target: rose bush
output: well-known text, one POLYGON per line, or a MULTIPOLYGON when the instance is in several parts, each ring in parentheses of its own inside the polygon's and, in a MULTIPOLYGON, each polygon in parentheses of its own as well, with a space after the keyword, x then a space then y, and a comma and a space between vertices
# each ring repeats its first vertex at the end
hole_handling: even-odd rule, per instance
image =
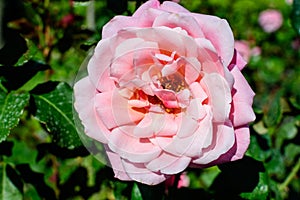
POLYGON ((249 144, 249 130, 248 125, 255 117, 252 107, 254 93, 241 72, 246 63, 234 48, 234 38, 230 27, 226 20, 214 16, 192 13, 174 2, 165 2, 161 4, 156 0, 150 0, 142 5, 132 16, 116 16, 104 26, 102 33, 102 39, 95 48, 94 53, 88 64, 88 76, 77 82, 74 87, 75 107, 84 126, 86 135, 104 144, 105 151, 117 178, 124 180, 133 180, 151 185, 158 184, 175 174, 182 172, 188 167, 197 167, 202 168, 242 158, 249 144))

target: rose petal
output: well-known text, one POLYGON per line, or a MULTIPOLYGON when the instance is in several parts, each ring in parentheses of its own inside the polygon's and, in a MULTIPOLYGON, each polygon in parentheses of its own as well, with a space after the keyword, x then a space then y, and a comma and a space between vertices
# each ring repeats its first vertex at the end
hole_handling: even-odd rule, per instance
POLYGON ((201 79, 200 83, 205 90, 209 97, 209 104, 211 105, 213 113, 214 118, 212 119, 216 122, 223 122, 227 119, 228 119, 231 106, 232 97, 231 96, 231 92, 227 82, 226 81, 223 77, 216 73, 211 73, 213 74, 205 74, 205 76, 201 79))
MULTIPOLYGON (((121 127, 123 128, 117 128, 113 129, 113 130, 109 136, 109 140, 108 145, 111 150, 116 153, 120 155, 120 157, 136 163, 141 163, 148 162, 155 158, 161 153, 161 149, 158 147, 152 144, 149 140, 145 139, 141 139, 133 136, 132 132, 128 132, 125 127, 121 127)), ((130 131, 133 130, 131 127, 128 127, 130 131)))
POLYGON ((212 115, 207 115, 201 122, 196 125, 198 125, 195 130, 189 129, 194 132, 191 132, 183 134, 181 133, 173 137, 173 140, 170 142, 165 144, 161 143, 164 142, 158 138, 157 141, 158 143, 164 151, 171 153, 178 156, 182 156, 182 155, 193 158, 195 157, 199 157, 201 154, 203 149, 211 145, 213 132, 211 118, 212 120, 212 115), (184 137, 181 136, 186 136, 184 137))
POLYGON ((117 178, 124 181, 130 181, 132 180, 127 174, 123 166, 122 161, 119 155, 113 152, 106 146, 105 147, 106 153, 108 158, 110 162, 110 166, 111 166, 114 172, 115 178, 117 178))
POLYGON ((233 34, 229 25, 227 21, 214 16, 201 14, 193 13, 189 14, 192 15, 196 19, 200 26, 206 38, 211 41, 213 45, 216 49, 224 64, 224 66, 228 66, 232 59, 234 51, 234 39, 233 34))
POLYGON ((195 82, 193 82, 193 83, 189 85, 189 87, 194 98, 195 98, 199 99, 201 104, 202 104, 202 102, 206 99, 207 99, 208 96, 207 96, 206 92, 205 92, 200 84, 201 83, 195 82))
POLYGON ((144 3, 137 9, 133 15, 133 17, 139 18, 140 17, 148 10, 152 8, 157 9, 160 7, 160 2, 156 0, 148 0, 148 1, 144 3))
POLYGON ((167 27, 156 27, 152 28, 148 28, 138 29, 127 30, 129 31, 136 34, 137 36, 138 37, 143 39, 147 41, 157 42, 158 45, 161 50, 164 50, 172 52, 174 51, 179 55, 185 56, 188 57, 196 57, 198 54, 197 45, 192 37, 179 33, 175 30, 167 27))
POLYGON ((118 33, 118 32, 124 28, 129 27, 138 27, 140 23, 139 19, 127 16, 122 16, 118 15, 111 19, 108 23, 103 26, 102 33, 102 38, 105 39, 113 36, 118 33))
POLYGON ((255 120, 255 114, 252 107, 253 99, 253 98, 255 94, 240 71, 237 67, 234 67, 231 72, 233 74, 235 81, 233 88, 235 89, 235 93, 233 95, 233 110, 231 114, 232 114, 233 120, 232 120, 235 127, 247 124, 255 120))
MULTIPOLYGON (((193 57, 188 57, 190 58, 185 58, 184 57, 185 63, 180 63, 179 61, 179 65, 183 64, 185 66, 184 70, 185 80, 188 85, 192 84, 195 81, 199 78, 200 73, 202 69, 201 64, 197 58, 193 57)), ((183 60, 182 58, 181 60, 183 60)))
MULTIPOLYGON (((122 77, 124 79, 130 80, 132 78, 137 76, 141 76, 144 71, 153 63, 152 55, 156 52, 159 52, 159 48, 156 42, 149 42, 139 38, 132 38, 124 41, 117 46, 114 56, 114 60, 111 61, 111 66, 110 75, 118 80, 122 77), (130 77, 131 74, 134 77, 130 77)), ((126 33, 125 29, 123 32, 126 33)))
POLYGON ((159 173, 153 172, 146 168, 144 164, 142 163, 133 163, 127 160, 122 159, 122 163, 127 174, 131 179, 139 182, 144 184, 151 185, 156 185, 166 180, 167 175, 166 175, 159 173))
POLYGON ((107 143, 107 139, 108 135, 110 132, 109 131, 100 120, 98 120, 93 103, 95 98, 96 89, 93 85, 88 77, 85 77, 76 83, 74 87, 74 94, 75 100, 74 104, 75 108, 78 113, 81 120, 84 126, 85 130, 85 132, 88 136, 93 138, 100 142, 105 143, 107 143))
POLYGON ((214 127, 215 137, 211 145, 205 149, 202 156, 192 161, 193 163, 203 165, 208 164, 216 160, 223 154, 230 150, 230 148, 234 145, 235 141, 235 137, 233 127, 221 124, 222 125, 215 125, 214 127))
POLYGON ((189 116, 198 121, 199 120, 203 119, 206 116, 208 108, 207 107, 209 106, 205 105, 202 105, 202 99, 196 98, 191 100, 189 106, 187 108, 186 112, 189 116))
POLYGON ((176 3, 169 1, 164 1, 160 8, 161 9, 165 11, 176 13, 189 13, 189 11, 180 5, 176 3))
POLYGON ((102 93, 97 94, 95 98, 95 107, 100 120, 102 121, 107 128, 107 129, 111 129, 117 127, 125 125, 132 125, 139 121, 143 118, 144 114, 143 112, 140 112, 133 109, 128 105, 128 100, 121 96, 118 92, 119 91, 114 90, 114 91, 102 93))
POLYGON ((193 17, 185 15, 181 15, 180 13, 173 13, 165 12, 155 18, 152 26, 154 27, 165 26, 170 28, 174 28, 179 27, 183 29, 188 32, 189 35, 196 38, 200 37, 204 37, 204 34, 203 34, 199 25, 195 19, 193 17))
POLYGON ((183 156, 181 157, 174 156, 170 154, 164 153, 163 152, 160 156, 154 159, 148 163, 147 162, 146 167, 152 171, 156 171, 156 172, 160 171, 161 173, 168 174, 176 174, 182 172, 189 164, 191 160, 191 158, 183 156))
POLYGON ((246 127, 242 127, 235 129, 236 143, 237 149, 234 156, 231 159, 231 161, 237 160, 243 158, 243 157, 245 153, 248 148, 250 141, 250 134, 249 127, 245 126, 246 127))
POLYGON ((110 48, 111 42, 110 40, 101 40, 95 49, 94 55, 91 58, 89 62, 87 67, 89 76, 91 81, 99 91, 103 92, 107 91, 111 91, 115 86, 114 82, 109 76, 109 67, 111 59, 112 59, 113 53, 110 48))
POLYGON ((169 90, 161 89, 157 89, 154 93, 162 102, 167 108, 178 108, 179 106, 177 100, 176 95, 173 91, 169 90))
POLYGON ((189 104, 190 100, 190 91, 187 89, 183 89, 185 90, 182 90, 176 94, 176 98, 180 107, 182 108, 186 108, 189 104))

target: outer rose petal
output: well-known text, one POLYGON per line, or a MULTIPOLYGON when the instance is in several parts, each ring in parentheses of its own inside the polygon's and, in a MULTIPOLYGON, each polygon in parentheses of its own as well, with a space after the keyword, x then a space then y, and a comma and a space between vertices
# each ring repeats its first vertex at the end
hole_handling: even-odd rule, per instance
POLYGON ((85 77, 76 83, 74 87, 74 91, 75 101, 74 105, 85 128, 85 133, 89 136, 103 143, 107 143, 107 139, 109 132, 108 130, 98 118, 97 118, 93 102, 95 97, 96 89, 92 84, 88 77, 85 77))
POLYGON ((109 67, 113 54, 110 48, 111 43, 110 40, 101 40, 96 47, 95 50, 94 54, 91 58, 88 64, 88 71, 90 79, 94 86, 101 92, 108 91, 112 90, 115 86, 113 80, 109 78, 109 67))
POLYGON ((153 160, 146 164, 146 167, 152 171, 160 171, 161 173, 168 174, 176 174, 184 170, 189 164, 191 160, 191 158, 190 157, 180 156, 181 157, 174 156, 170 154, 164 153, 161 154, 161 155, 153 160))
POLYGON ((177 4, 173 2, 168 1, 164 1, 163 4, 162 4, 160 9, 170 12, 179 13, 189 13, 189 11, 183 7, 178 4, 177 4))
POLYGON ((129 177, 133 180, 146 184, 151 185, 156 185, 166 180, 168 176, 160 173, 158 173, 148 170, 143 163, 134 163, 130 162, 127 160, 122 159, 122 163, 124 167, 125 171, 129 177))
POLYGON ((233 95, 233 112, 231 113, 233 117, 233 125, 236 127, 244 125, 255 120, 255 115, 252 108, 253 98, 255 94, 240 71, 237 67, 234 67, 231 72, 235 78, 235 82, 233 87, 236 91, 233 95))
POLYGON ((193 163, 203 165, 209 164, 211 162, 218 160, 218 163, 223 163, 217 159, 223 154, 228 152, 234 144, 235 142, 235 136, 233 128, 226 125, 218 125, 214 127, 215 137, 215 141, 213 141, 212 145, 207 148, 201 157, 192 161, 193 163))
POLYGON ((123 166, 122 161, 119 155, 113 152, 109 149, 107 145, 105 147, 106 153, 110 162, 111 167, 112 166, 115 176, 115 178, 117 178, 121 180, 128 181, 132 180, 127 174, 123 166))
POLYGON ((237 148, 235 154, 231 159, 231 161, 232 161, 243 158, 243 157, 245 153, 248 148, 250 141, 250 132, 248 127, 240 127, 242 128, 235 129, 236 143, 237 148))
POLYGON ((150 0, 148 1, 143 4, 137 9, 133 15, 133 17, 137 17, 137 18, 141 16, 149 9, 154 8, 156 9, 160 7, 160 2, 156 0, 150 0))
POLYGON ((110 37, 116 34, 122 29, 128 27, 138 27, 141 22, 138 18, 135 18, 127 16, 115 16, 115 17, 108 22, 108 23, 103 26, 102 33, 102 38, 105 39, 110 37))
POLYGON ((234 51, 234 39, 233 34, 229 25, 227 21, 214 16, 192 13, 188 13, 191 15, 196 19, 200 26, 206 38, 210 40, 213 44, 216 49, 217 49, 218 53, 222 59, 225 66, 228 66, 230 62, 232 59, 234 51))

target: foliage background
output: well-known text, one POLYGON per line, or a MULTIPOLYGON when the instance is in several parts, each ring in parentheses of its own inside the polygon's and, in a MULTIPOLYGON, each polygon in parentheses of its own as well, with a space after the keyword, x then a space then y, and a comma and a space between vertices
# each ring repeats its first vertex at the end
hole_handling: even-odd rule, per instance
POLYGON ((193 12, 211 14, 227 19, 232 28, 236 39, 248 41, 251 47, 257 46, 261 48, 261 54, 251 58, 243 73, 256 93, 254 107, 257 118, 251 126, 251 143, 244 159, 238 161, 204 169, 188 169, 187 174, 190 180, 190 186, 177 189, 171 187, 166 189, 164 184, 152 187, 131 182, 124 182, 114 179, 112 170, 91 156, 79 139, 73 118, 72 101, 72 87, 80 66, 85 64, 93 46, 101 39, 101 27, 116 14, 131 15, 142 2, 141 0, 97 0, 93 1, 39 0, 0 0, 0 153, 0 200, 31 199, 35 200, 44 199, 181 199, 194 195, 202 199, 300 199, 300 136, 299 132, 300 122, 300 36, 300 0, 294 0, 294 4, 289 4, 283 0, 266 0, 262 1, 240 0, 198 0, 181 0, 180 4, 193 12), (267 8, 279 9, 284 18, 283 26, 275 33, 265 33, 258 23, 258 14, 267 8))

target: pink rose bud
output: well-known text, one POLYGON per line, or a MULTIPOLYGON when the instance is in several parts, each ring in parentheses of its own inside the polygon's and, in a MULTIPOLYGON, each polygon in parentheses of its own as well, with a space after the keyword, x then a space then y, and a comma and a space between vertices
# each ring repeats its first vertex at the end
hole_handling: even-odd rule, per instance
POLYGON ((99 155, 99 159, 108 158, 107 162, 113 168, 116 178, 121 180, 136 181, 151 185, 159 184, 174 175, 183 172, 189 167, 201 168, 241 159, 248 148, 250 137, 248 124, 256 119, 252 107, 254 93, 241 72, 246 63, 234 48, 234 39, 232 31, 227 21, 218 17, 190 12, 178 4, 170 1, 166 1, 160 4, 158 0, 149 0, 136 10, 133 16, 116 16, 103 27, 102 38, 96 47, 87 67, 88 75, 74 85, 75 108, 84 127, 84 134, 104 145, 97 152, 96 144, 90 144, 88 139, 83 141, 86 146, 90 151, 99 155))
POLYGON ((261 27, 262 27, 265 32, 269 33, 277 31, 281 26, 283 22, 282 15, 278 10, 270 9, 269 9, 260 13, 259 18, 259 23, 261 27))

